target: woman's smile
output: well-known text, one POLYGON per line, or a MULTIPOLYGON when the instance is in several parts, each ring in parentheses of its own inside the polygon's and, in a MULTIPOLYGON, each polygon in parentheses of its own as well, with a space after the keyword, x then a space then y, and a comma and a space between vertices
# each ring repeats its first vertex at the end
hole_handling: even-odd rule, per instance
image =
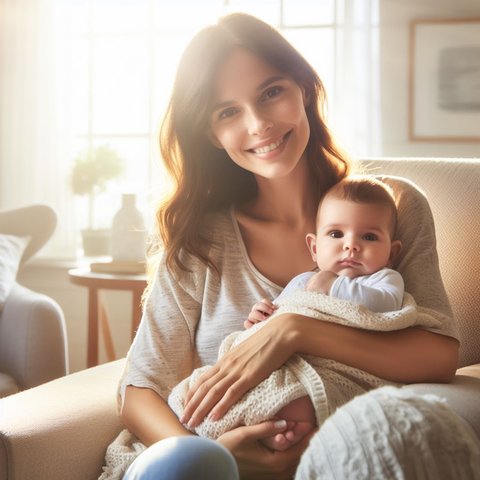
POLYGON ((290 131, 277 140, 272 142, 271 141, 265 142, 260 146, 254 147, 247 150, 248 151, 258 155, 268 154, 272 152, 277 152, 280 148, 284 146, 287 141, 291 131, 290 131))

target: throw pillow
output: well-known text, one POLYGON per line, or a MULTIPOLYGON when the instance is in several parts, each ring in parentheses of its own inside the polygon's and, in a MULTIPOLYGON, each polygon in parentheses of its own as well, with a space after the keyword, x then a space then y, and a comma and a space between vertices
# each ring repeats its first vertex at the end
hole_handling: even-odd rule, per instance
POLYGON ((30 240, 30 236, 21 237, 10 235, 0 234, 0 311, 2 311, 6 300, 15 282, 20 261, 24 251, 30 240))

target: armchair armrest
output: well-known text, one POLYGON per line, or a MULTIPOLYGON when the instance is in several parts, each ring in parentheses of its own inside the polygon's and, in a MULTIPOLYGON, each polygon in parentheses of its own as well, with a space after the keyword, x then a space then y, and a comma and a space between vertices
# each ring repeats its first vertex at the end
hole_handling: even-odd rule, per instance
POLYGON ((116 392, 124 361, 119 360, 54 380, 50 382, 5 398, 0 400, 0 480, 25 480, 29 479, 44 480, 96 480, 101 473, 105 451, 109 444, 123 428, 117 413, 116 392))
POLYGON ((33 291, 18 284, 15 284, 6 301, 0 317, 0 371, 6 373, 14 378, 21 389, 30 388, 67 374, 68 369, 66 331, 63 312, 55 301, 47 296, 33 291))

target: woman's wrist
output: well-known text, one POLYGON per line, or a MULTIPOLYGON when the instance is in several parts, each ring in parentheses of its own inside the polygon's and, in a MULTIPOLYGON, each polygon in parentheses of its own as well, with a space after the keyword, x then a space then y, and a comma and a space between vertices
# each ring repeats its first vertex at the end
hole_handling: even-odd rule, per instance
POLYGON ((277 334, 279 343, 284 350, 289 353, 289 357, 296 353, 302 352, 302 340, 304 333, 302 326, 304 318, 302 315, 290 313, 286 313, 280 315, 274 319, 276 322, 275 330, 277 334))

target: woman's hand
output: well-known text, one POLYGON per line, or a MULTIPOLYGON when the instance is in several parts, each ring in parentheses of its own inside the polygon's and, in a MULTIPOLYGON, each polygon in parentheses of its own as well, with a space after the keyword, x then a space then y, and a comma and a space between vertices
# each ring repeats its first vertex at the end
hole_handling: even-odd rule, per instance
POLYGON ((286 421, 269 421, 257 425, 238 427, 220 436, 217 441, 230 450, 236 460, 242 480, 252 479, 257 480, 289 480, 293 478, 302 453, 307 447, 313 432, 284 452, 273 451, 264 446, 260 441, 286 430, 286 421))
POLYGON ((283 321, 283 315, 272 319, 256 332, 226 354, 211 368, 199 377, 186 394, 184 413, 180 420, 192 428, 198 426, 208 413, 210 419, 214 421, 220 419, 229 409, 236 402, 249 390, 257 385, 285 363, 294 352, 287 323, 283 321))

